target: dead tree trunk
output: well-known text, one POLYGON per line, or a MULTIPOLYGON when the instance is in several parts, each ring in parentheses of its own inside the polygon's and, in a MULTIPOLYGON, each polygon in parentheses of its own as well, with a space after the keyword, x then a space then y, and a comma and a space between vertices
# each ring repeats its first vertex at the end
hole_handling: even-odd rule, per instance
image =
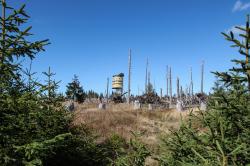
POLYGON ((202 95, 204 92, 203 88, 204 82, 204 61, 202 61, 201 70, 201 91, 202 95))
POLYGON ((172 71, 170 66, 169 73, 169 79, 170 83, 169 81, 170 85, 169 84, 170 87, 170 104, 172 104, 172 71))
POLYGON ((129 53, 128 64, 128 97, 127 102, 130 103, 130 97, 131 93, 130 95, 131 91, 131 49, 129 49, 129 53))
POLYGON ((180 93, 179 84, 179 78, 177 76, 177 99, 181 98, 180 97, 180 93))
POLYGON ((148 59, 147 57, 146 66, 146 70, 145 83, 145 92, 147 95, 148 91, 148 59))
POLYGON ((191 81, 190 84, 190 88, 191 94, 190 94, 193 98, 194 93, 193 88, 193 79, 192 68, 191 66, 190 74, 190 78, 191 76, 190 81, 191 81))
POLYGON ((166 94, 168 98, 169 95, 169 70, 167 65, 167 69, 166 73, 167 71, 166 76, 166 94))
POLYGON ((106 100, 108 104, 109 92, 109 78, 107 78, 107 82, 106 93, 106 100))

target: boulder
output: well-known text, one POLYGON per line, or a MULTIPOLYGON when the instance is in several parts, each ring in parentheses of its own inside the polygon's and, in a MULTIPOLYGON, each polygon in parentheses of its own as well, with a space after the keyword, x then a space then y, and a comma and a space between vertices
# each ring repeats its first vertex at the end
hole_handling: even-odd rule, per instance
POLYGON ((139 101, 137 100, 135 100, 133 108, 135 110, 137 110, 141 108, 141 105, 139 101))
POLYGON ((148 110, 151 111, 153 110, 153 105, 152 104, 148 104, 148 110))
POLYGON ((207 109, 207 104, 205 102, 201 102, 200 105, 200 110, 202 111, 206 111, 207 109))
POLYGON ((65 107, 67 111, 74 111, 75 108, 74 103, 75 102, 70 101, 66 103, 65 107))
POLYGON ((106 104, 105 103, 101 103, 98 105, 98 109, 103 110, 107 109, 106 108, 106 104))
POLYGON ((180 111, 184 111, 184 109, 183 104, 181 100, 177 100, 176 106, 176 110, 182 112, 180 111))

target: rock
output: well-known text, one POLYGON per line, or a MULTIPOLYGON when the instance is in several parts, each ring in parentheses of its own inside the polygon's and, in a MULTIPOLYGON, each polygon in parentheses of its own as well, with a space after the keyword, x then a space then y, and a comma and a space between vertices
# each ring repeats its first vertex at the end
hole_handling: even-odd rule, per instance
POLYGON ((201 112, 202 111, 206 111, 207 109, 207 104, 205 102, 201 102, 200 107, 201 112))
POLYGON ((107 109, 106 108, 106 104, 102 103, 100 103, 98 107, 98 109, 103 110, 107 109))
POLYGON ((148 104, 148 110, 151 111, 153 110, 153 108, 152 104, 148 104))
POLYGON ((74 102, 70 101, 66 103, 65 107, 67 111, 74 111, 75 106, 74 108, 74 102))
POLYGON ((134 105, 133 109, 136 110, 140 109, 141 107, 141 105, 139 101, 137 99, 134 103, 134 105))
POLYGON ((180 111, 184 111, 184 109, 183 104, 181 100, 177 100, 176 109, 176 110, 182 112, 180 111))

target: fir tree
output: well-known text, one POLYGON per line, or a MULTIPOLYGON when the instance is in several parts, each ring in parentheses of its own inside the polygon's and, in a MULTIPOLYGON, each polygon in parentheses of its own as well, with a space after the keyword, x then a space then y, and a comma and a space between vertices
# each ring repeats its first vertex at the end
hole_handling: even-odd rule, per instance
MULTIPOLYGON (((34 74, 31 70, 31 67, 24 73, 21 65, 18 60, 23 57, 26 58, 34 59, 36 54, 44 50, 44 46, 48 44, 48 40, 38 41, 30 41, 26 39, 30 34, 31 27, 24 29, 25 24, 29 17, 24 10, 24 6, 17 10, 10 7, 2 0, 1 3, 4 15, 0 18, 1 23, 0 44, 0 143, 0 165, 84 165, 108 165, 110 162, 109 157, 110 151, 98 145, 86 128, 79 128, 72 126, 72 117, 64 109, 60 102, 56 100, 58 84, 53 78, 54 74, 50 71, 43 73, 48 77, 44 85, 38 82, 33 78, 34 74), (7 9, 9 14, 5 15, 7 9), (23 79, 28 76, 27 80, 23 79)), ((146 154, 137 152, 143 152, 145 148, 139 143, 135 148, 134 146, 129 159, 141 163, 145 160, 146 154)), ((79 83, 80 94, 84 93, 79 83)), ((128 154, 123 151, 123 155, 128 154)), ((120 149, 124 147, 117 147, 120 149)))
POLYGON ((232 31, 228 34, 223 33, 227 40, 233 42, 233 47, 238 47, 240 55, 243 55, 244 59, 238 60, 231 60, 237 65, 226 72, 214 72, 219 79, 220 83, 217 82, 213 93, 210 97, 208 103, 209 111, 205 112, 199 112, 199 114, 191 114, 188 121, 183 123, 178 131, 174 131, 172 135, 168 138, 163 139, 164 143, 162 147, 163 152, 160 160, 162 165, 219 165, 223 166, 232 165, 246 165, 250 164, 250 142, 249 138, 250 134, 250 100, 249 85, 250 81, 249 76, 249 42, 250 38, 249 21, 249 16, 247 16, 246 27, 235 27, 242 31, 238 38, 244 38, 244 41, 240 43, 240 39, 236 39, 235 35, 232 31))
POLYGON ((147 86, 147 92, 148 94, 155 93, 155 90, 152 84, 152 83, 149 82, 147 86))
POLYGON ((78 102, 80 103, 84 102, 85 98, 86 98, 86 94, 85 94, 78 78, 75 74, 74 77, 72 81, 72 82, 67 85, 66 95, 68 99, 73 99, 73 100, 78 102))
POLYGON ((87 94, 86 95, 89 99, 94 98, 99 98, 99 94, 93 91, 94 90, 89 90, 87 94))
POLYGON ((44 46, 48 44, 48 40, 36 41, 31 41, 27 40, 27 37, 31 36, 31 27, 24 28, 29 17, 24 10, 25 6, 23 5, 20 9, 16 10, 10 7, 2 0, 1 2, 3 14, 1 18, 0 49, 0 134, 0 165, 17 165, 42 164, 42 157, 51 154, 46 149, 53 144, 59 143, 65 138, 69 136, 68 131, 69 119, 66 118, 66 113, 62 108, 56 111, 53 107, 47 109, 41 101, 41 96, 42 92, 36 90, 37 86, 34 82, 31 70, 26 72, 28 79, 27 83, 24 82, 22 69, 19 60, 21 58, 28 58, 33 59, 37 53, 44 50, 44 46), (10 13, 7 16, 6 13, 10 13), (49 142, 52 144, 47 144, 49 142))

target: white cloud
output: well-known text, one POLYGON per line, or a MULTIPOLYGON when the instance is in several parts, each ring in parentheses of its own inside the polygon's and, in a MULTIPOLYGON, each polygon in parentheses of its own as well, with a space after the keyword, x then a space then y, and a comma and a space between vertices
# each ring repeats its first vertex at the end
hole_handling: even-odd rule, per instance
POLYGON ((238 11, 242 11, 247 9, 250 8, 250 2, 246 3, 241 2, 241 0, 237 0, 234 6, 232 11, 234 12, 238 11))

